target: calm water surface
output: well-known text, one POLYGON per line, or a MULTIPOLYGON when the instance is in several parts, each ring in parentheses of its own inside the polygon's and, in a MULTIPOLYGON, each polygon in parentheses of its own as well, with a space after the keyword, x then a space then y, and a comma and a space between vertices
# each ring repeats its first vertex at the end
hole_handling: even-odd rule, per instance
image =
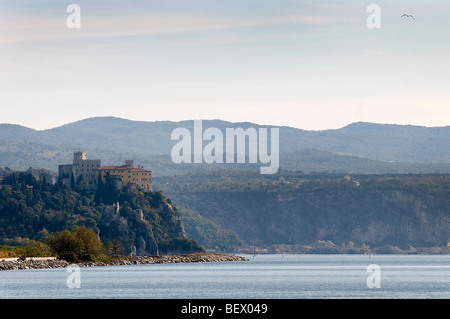
POLYGON ((249 262, 236 262, 113 266, 80 268, 80 288, 68 288, 66 281, 71 274, 64 268, 57 269, 0 271, 0 298, 153 298, 267 298, 271 299, 280 298, 409 298, 450 298, 450 255, 283 255, 259 255, 255 257, 247 256, 249 262), (368 288, 367 279, 372 273, 366 268, 373 264, 380 266, 380 288, 368 288))

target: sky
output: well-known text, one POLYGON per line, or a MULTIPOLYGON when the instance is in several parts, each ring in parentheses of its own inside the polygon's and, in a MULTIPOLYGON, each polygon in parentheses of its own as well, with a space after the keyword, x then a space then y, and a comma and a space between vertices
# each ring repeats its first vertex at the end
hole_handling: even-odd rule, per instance
POLYGON ((112 116, 141 121, 173 121, 197 119, 220 119, 235 122, 251 122, 263 125, 291 126, 307 130, 336 129, 357 121, 431 126, 450 126, 450 2, 446 0, 400 0, 394 1, 366 0, 140 0, 128 1, 106 0, 73 0, 69 1, 37 0, 0 0, 0 123, 12 123, 43 130, 95 116, 112 116), (67 6, 73 3, 80 7, 80 28, 69 28, 66 21, 73 12, 66 12, 67 6), (381 9, 379 17, 380 28, 368 28, 367 20, 374 21, 367 7, 374 3, 381 9), (405 12, 416 18, 401 17, 405 12))

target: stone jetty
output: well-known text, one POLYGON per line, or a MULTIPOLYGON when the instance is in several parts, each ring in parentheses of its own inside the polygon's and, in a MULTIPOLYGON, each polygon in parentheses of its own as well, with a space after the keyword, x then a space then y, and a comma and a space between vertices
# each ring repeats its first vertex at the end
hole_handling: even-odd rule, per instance
MULTIPOLYGON (((173 263, 213 262, 240 261, 249 261, 246 258, 239 256, 227 254, 209 253, 193 253, 195 254, 179 255, 145 256, 141 256, 125 257, 106 262, 97 261, 95 262, 86 262, 74 263, 80 267, 105 266, 131 265, 150 264, 173 263)), ((24 260, 20 259, 12 260, 0 260, 0 270, 40 269, 57 268, 67 267, 68 266, 74 264, 60 259, 38 259, 28 258, 24 260)))

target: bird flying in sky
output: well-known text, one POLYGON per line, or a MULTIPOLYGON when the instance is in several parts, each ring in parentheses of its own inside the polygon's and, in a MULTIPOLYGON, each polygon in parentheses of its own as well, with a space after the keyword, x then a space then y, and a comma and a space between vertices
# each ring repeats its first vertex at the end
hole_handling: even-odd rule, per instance
POLYGON ((412 15, 404 14, 400 17, 409 17, 414 19, 415 20, 414 16, 412 15))

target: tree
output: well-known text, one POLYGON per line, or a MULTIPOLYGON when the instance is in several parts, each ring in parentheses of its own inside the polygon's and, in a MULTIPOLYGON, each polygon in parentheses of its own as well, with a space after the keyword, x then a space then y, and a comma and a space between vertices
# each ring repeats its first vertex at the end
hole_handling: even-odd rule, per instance
POLYGON ((120 192, 119 188, 118 188, 116 179, 107 172, 105 176, 105 182, 103 182, 101 177, 99 173, 99 179, 98 188, 96 193, 96 197, 97 201, 101 201, 106 204, 112 204, 118 201, 118 197, 120 192))
POLYGON ((71 181, 70 179, 71 185, 71 189, 75 189, 75 179, 73 173, 71 175, 71 181))
POLYGON ((109 240, 106 245, 107 254, 112 256, 119 255, 122 251, 122 247, 123 249, 121 242, 118 240, 109 240))
POLYGON ((74 233, 75 238, 80 241, 80 246, 78 254, 80 256, 87 255, 91 255, 98 256, 103 253, 103 246, 96 233, 91 229, 83 227, 76 227, 74 233))
POLYGON ((94 260, 102 255, 103 251, 103 245, 93 230, 82 227, 76 227, 72 233, 67 229, 61 232, 57 232, 53 235, 48 236, 45 240, 44 243, 48 245, 61 259, 65 259, 69 261, 75 261, 79 260, 84 261, 89 261, 94 260))
POLYGON ((88 185, 89 185, 87 180, 85 179, 83 175, 79 175, 79 176, 77 179, 75 189, 76 191, 82 194, 88 189, 88 185))

